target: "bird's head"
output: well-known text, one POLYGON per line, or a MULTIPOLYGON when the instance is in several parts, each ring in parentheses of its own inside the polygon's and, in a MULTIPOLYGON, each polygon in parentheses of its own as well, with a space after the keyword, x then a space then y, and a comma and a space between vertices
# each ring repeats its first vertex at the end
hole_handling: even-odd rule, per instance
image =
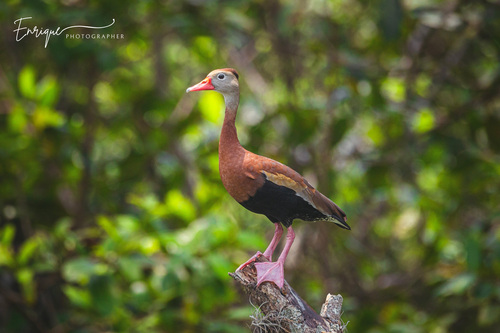
POLYGON ((205 90, 214 90, 224 95, 228 94, 234 94, 239 92, 239 85, 238 81, 239 75, 235 69, 229 68, 219 69, 214 70, 208 74, 206 78, 197 84, 188 88, 186 92, 205 90))

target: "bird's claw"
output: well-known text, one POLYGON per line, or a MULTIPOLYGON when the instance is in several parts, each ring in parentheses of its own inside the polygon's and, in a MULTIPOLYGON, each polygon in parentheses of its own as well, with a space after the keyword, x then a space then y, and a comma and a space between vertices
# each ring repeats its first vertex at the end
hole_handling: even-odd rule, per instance
POLYGON ((259 262, 255 263, 255 267, 257 272, 257 286, 266 281, 275 283, 282 290, 284 283, 284 270, 283 263, 278 260, 277 262, 259 262))
POLYGON ((236 271, 239 271, 250 264, 254 262, 255 262, 258 257, 263 255, 260 251, 256 251, 258 252, 254 255, 248 260, 244 263, 239 266, 236 271))

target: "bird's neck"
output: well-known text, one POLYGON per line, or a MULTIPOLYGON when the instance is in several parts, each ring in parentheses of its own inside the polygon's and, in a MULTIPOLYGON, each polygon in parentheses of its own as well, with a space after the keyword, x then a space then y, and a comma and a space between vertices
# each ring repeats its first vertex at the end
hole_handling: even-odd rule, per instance
POLYGON ((233 94, 229 95, 224 95, 225 103, 226 104, 225 115, 220 138, 219 147, 219 151, 221 155, 225 152, 225 148, 229 149, 234 152, 237 150, 242 149, 238 139, 237 134, 235 123, 236 116, 239 103, 239 94, 233 94))

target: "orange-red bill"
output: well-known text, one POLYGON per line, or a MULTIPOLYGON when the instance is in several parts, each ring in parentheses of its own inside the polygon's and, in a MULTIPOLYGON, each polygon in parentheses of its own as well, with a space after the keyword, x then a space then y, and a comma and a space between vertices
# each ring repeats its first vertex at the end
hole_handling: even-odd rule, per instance
POLYGON ((202 81, 197 84, 190 87, 185 91, 187 92, 204 90, 213 90, 216 88, 212 85, 211 80, 211 79, 207 77, 202 81))

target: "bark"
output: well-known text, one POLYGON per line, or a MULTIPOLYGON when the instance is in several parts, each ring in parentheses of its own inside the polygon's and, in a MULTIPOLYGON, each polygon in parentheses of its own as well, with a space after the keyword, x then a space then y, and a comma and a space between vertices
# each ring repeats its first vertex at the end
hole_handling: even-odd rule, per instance
MULTIPOLYGON (((253 332, 259 333, 284 332, 317 333, 343 333, 346 327, 341 320, 341 308, 343 299, 341 295, 334 295, 328 294, 319 315, 294 291, 286 281, 281 291, 274 283, 266 282, 257 287, 257 281, 256 272, 253 262, 242 269, 233 273, 229 273, 243 288, 245 292, 249 297, 249 301, 256 309, 255 314, 251 316, 253 332)), ((268 261, 262 256, 258 256, 257 262, 268 261)))

